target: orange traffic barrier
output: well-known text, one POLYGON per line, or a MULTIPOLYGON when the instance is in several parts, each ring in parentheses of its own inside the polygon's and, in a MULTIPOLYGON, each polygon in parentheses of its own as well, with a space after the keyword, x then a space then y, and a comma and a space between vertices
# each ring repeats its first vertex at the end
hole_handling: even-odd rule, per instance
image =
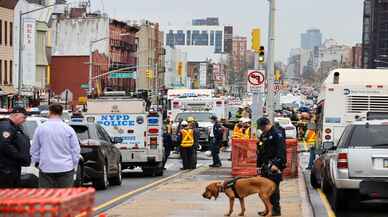
POLYGON ((298 154, 298 140, 296 139, 286 139, 286 143, 287 159, 287 165, 283 172, 283 177, 288 178, 294 178, 298 176, 298 167, 299 163, 298 154))
POLYGON ((256 163, 257 159, 257 155, 256 148, 257 140, 237 139, 232 139, 232 176, 245 176, 243 177, 252 176, 256 176, 257 174, 256 163))
POLYGON ((41 217, 47 217, 45 216, 54 217, 89 217, 93 216, 93 208, 95 197, 95 188, 64 188, 62 189, 6 189, 0 190, 0 212, 2 217, 28 216, 41 217))

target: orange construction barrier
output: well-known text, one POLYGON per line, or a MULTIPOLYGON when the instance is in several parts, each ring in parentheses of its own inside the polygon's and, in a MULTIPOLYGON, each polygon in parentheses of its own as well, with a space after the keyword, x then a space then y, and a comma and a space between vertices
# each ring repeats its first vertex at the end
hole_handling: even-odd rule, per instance
POLYGON ((293 178, 298 177, 298 166, 299 162, 298 155, 298 140, 296 139, 286 139, 286 143, 287 159, 287 165, 286 169, 284 169, 283 173, 283 177, 288 178, 293 178))
POLYGON ((257 174, 256 164, 257 156, 256 148, 257 140, 237 139, 232 139, 232 176, 241 176, 245 177, 250 176, 256 176, 257 174))
POLYGON ((6 189, 0 190, 0 209, 1 217, 31 216, 36 217, 89 217, 93 216, 93 209, 95 197, 95 188, 64 188, 62 189, 6 189))

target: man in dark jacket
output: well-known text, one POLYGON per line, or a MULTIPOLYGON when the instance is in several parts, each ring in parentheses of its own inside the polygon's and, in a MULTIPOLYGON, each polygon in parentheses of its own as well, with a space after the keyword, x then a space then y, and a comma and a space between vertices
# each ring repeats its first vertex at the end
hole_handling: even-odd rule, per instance
POLYGON ((261 169, 261 175, 268 178, 272 180, 276 183, 276 189, 274 193, 271 197, 271 202, 273 206, 273 210, 272 212, 273 216, 281 216, 280 197, 280 192, 279 188, 282 177, 282 171, 286 166, 286 154, 285 139, 282 132, 276 129, 272 124, 269 119, 265 118, 260 118, 257 123, 259 128, 263 132, 260 138, 262 145, 257 147, 258 152, 257 161, 257 167, 261 169))
POLYGON ((20 127, 25 121, 26 117, 26 109, 19 107, 14 108, 9 118, 0 119, 0 188, 11 188, 18 187, 19 183, 20 183, 21 169, 22 166, 30 166, 31 162, 30 149, 30 142, 29 138, 25 135, 20 127))
POLYGON ((220 148, 222 141, 223 133, 223 129, 216 116, 212 116, 211 119, 212 123, 212 127, 210 129, 211 152, 212 153, 213 163, 210 167, 221 167, 222 165, 221 161, 219 156, 220 148))

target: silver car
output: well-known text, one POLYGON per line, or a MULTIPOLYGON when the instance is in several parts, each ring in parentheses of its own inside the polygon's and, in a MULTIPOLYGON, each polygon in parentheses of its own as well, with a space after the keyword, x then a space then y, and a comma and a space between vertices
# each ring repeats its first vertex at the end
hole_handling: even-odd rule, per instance
POLYGON ((321 187, 326 194, 334 210, 338 210, 346 207, 350 205, 358 205, 360 201, 365 202, 388 202, 388 120, 374 120, 355 122, 346 127, 336 147, 329 143, 323 145, 323 152, 315 162, 314 166, 311 172, 311 182, 314 187, 321 187))

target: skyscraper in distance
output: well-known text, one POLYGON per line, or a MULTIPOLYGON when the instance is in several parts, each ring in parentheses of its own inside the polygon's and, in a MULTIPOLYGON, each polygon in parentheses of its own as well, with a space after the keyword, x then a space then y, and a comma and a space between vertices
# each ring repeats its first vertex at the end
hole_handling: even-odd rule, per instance
POLYGON ((322 34, 319 29, 310 29, 303 33, 301 35, 301 48, 306 49, 314 49, 314 47, 320 47, 322 43, 322 34))

